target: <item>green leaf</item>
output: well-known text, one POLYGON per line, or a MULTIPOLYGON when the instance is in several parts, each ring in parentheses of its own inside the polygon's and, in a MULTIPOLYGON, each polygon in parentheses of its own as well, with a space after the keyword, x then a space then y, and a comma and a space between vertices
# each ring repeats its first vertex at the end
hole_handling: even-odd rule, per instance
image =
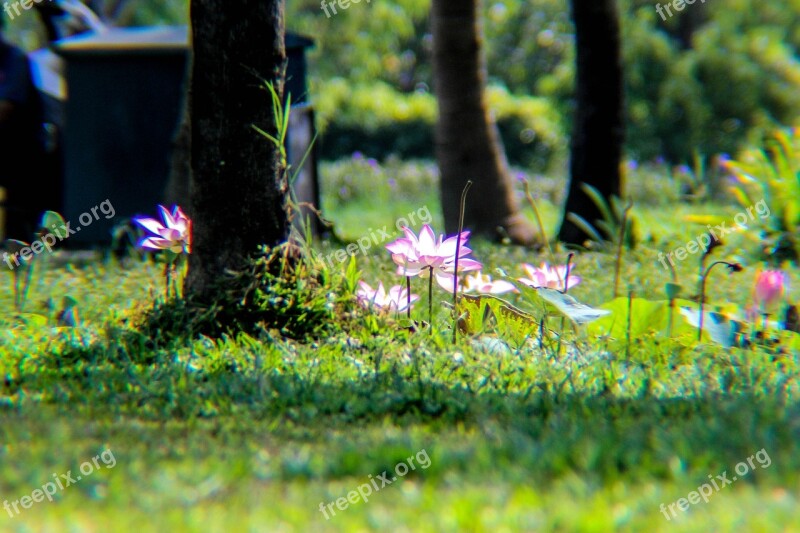
POLYGON ((730 186, 729 190, 742 207, 748 207, 754 205, 750 197, 743 187, 737 186, 730 186))
POLYGON ((608 315, 611 311, 603 309, 596 309, 581 303, 571 296, 554 289, 542 287, 534 289, 539 298, 546 302, 561 315, 565 316, 578 325, 583 325, 594 321, 603 316, 608 315))
POLYGON ((291 95, 288 93, 285 111, 282 114, 283 122, 278 124, 282 127, 280 132, 281 136, 281 142, 284 143, 289 127, 289 121, 291 110, 291 95))
POLYGON ((43 315, 34 313, 16 313, 16 318, 22 321, 26 326, 38 328, 43 327, 47 325, 47 317, 43 315))
POLYGON ((458 308, 459 314, 458 324, 461 332, 467 335, 476 335, 490 329, 488 322, 491 312, 489 306, 488 299, 466 295, 461 295, 459 298, 458 308))
POLYGON ((278 147, 282 146, 281 145, 280 141, 274 137, 257 126, 255 125, 251 125, 252 128, 262 135, 267 138, 271 141, 278 147))
POLYGON ((607 240, 611 241, 615 239, 615 232, 614 228, 605 221, 601 220, 597 220, 595 225, 599 229, 605 233, 607 237, 606 241, 607 240))
POLYGON ((315 132, 305 152, 298 165, 296 170, 290 175, 289 180, 289 185, 294 185, 294 184, 304 165, 313 148, 318 136, 319 132, 315 132))
POLYGON ((615 220, 609 207, 604 197, 597 189, 590 185, 582 182, 581 188, 586 195, 590 197, 602 214, 603 220, 612 225, 614 224, 615 220))
POLYGON ((597 231, 591 224, 582 217, 575 213, 571 212, 567 214, 567 219, 569 220, 577 226, 594 240, 598 242, 602 242, 605 240, 597 231))
MULTIPOLYGON (((630 303, 631 309, 631 337, 642 336, 651 332, 661 332, 666 331, 669 319, 670 308, 668 300, 653 301, 641 298, 633 298, 630 303)), ((586 327, 588 333, 600 336, 606 334, 619 339, 625 338, 627 333, 629 301, 627 297, 620 297, 599 306, 600 308, 612 311, 611 315, 603 317, 593 322, 586 327)), ((674 304, 673 335, 688 334, 696 334, 696 330, 679 318, 678 309, 684 305, 694 305, 689 300, 675 299, 674 304)))
POLYGON ((665 286, 665 293, 668 298, 672 299, 676 298, 680 293, 683 287, 679 284, 668 282, 665 286))
POLYGON ((42 216, 40 224, 40 227, 45 229, 51 232, 54 228, 59 229, 65 225, 65 221, 63 217, 58 213, 54 211, 45 211, 42 216))
POLYGON ((468 295, 460 295, 459 300, 459 310, 460 314, 459 325, 462 332, 471 335, 481 334, 490 331, 494 331, 502 337, 519 346, 538 329, 538 320, 531 314, 496 296, 483 294, 478 296, 468 295))
POLYGON ((345 276, 346 286, 349 293, 355 293, 358 282, 361 277, 361 272, 358 270, 355 255, 351 255, 345 270, 345 276))
POLYGON ((77 305, 78 304, 78 300, 71 296, 67 295, 62 298, 62 306, 64 309, 68 309, 73 307, 77 305))

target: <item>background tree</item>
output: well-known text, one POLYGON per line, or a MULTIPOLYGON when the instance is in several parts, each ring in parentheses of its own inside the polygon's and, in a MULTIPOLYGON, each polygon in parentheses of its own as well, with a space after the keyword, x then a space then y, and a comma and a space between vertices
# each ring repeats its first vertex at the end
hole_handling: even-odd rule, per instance
POLYGON ((434 88, 438 103, 438 118, 436 126, 436 155, 441 177, 441 198, 446 231, 453 233, 458 228, 459 202, 462 190, 468 180, 473 180, 473 185, 465 214, 465 227, 469 227, 473 232, 497 237, 499 225, 514 243, 531 244, 537 241, 537 234, 519 212, 506 159, 497 128, 489 112, 485 97, 486 65, 482 50, 482 30, 479 13, 480 0, 433 0, 431 10, 433 49, 434 88))
POLYGON ((569 189, 558 237, 563 243, 582 244, 588 237, 577 225, 566 218, 570 212, 576 213, 591 223, 603 217, 600 210, 580 186, 584 183, 594 186, 607 200, 612 196, 621 196, 621 171, 620 166, 624 139, 623 74, 620 52, 620 30, 615 0, 571 0, 572 17, 574 22, 576 46, 576 84, 575 91, 576 105, 571 142, 569 189))
POLYGON ((285 239, 289 228, 285 209, 286 188, 281 160, 276 147, 254 131, 250 125, 255 124, 268 132, 276 131, 270 96, 263 88, 263 80, 273 83, 278 93, 282 95, 286 61, 284 41, 284 9, 282 0, 244 0, 234 3, 223 0, 192 0, 190 14, 193 36, 193 60, 191 90, 192 175, 191 198, 193 221, 193 240, 186 286, 188 292, 202 298, 213 297, 214 282, 221 279, 228 269, 240 267, 260 244, 276 245, 285 239))

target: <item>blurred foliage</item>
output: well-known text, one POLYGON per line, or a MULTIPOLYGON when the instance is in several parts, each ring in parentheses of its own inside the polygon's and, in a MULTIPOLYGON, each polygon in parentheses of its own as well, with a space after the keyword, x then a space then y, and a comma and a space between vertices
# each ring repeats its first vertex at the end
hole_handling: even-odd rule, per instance
POLYGON ((378 204, 387 206, 399 203, 405 203, 412 207, 424 204, 428 205, 437 203, 437 193, 439 185, 439 175, 437 166, 429 161, 412 161, 389 158, 381 163, 372 158, 365 158, 361 152, 355 152, 351 157, 325 163, 322 180, 325 196, 331 211, 339 210, 353 203, 378 204))
MULTIPOLYGON (((436 115, 436 100, 431 93, 420 91, 401 96, 386 82, 377 82, 354 85, 341 78, 334 78, 325 85, 325 90, 317 94, 314 101, 318 112, 318 125, 325 133, 322 142, 322 157, 334 159, 359 151, 378 157, 394 153, 403 158, 434 158, 433 132, 436 115)), ((513 163, 544 170, 559 156, 564 158, 566 147, 560 115, 546 99, 526 96, 513 96, 501 86, 491 86, 487 95, 490 107, 497 121, 509 160, 513 163)))
POLYGON ((169 0, 165 1, 149 0, 133 0, 128 3, 123 11, 118 25, 129 26, 139 26, 169 24, 188 24, 189 4, 189 0, 169 0))
MULTIPOLYGON (((115 26, 185 25, 189 23, 189 0, 82 0, 85 4, 89 5, 100 17, 107 24, 115 26)), ((7 31, 8 39, 28 50, 33 50, 46 45, 46 37, 44 28, 36 11, 32 9, 7 22, 7 31)))
MULTIPOLYGON (((691 162, 694 154, 734 153, 746 143, 759 144, 779 125, 794 125, 800 117, 800 0, 733 0, 692 4, 662 21, 651 0, 619 0, 623 37, 628 125, 627 147, 630 157, 647 161, 659 156, 674 164, 691 162)), ((335 157, 357 150, 381 158, 391 152, 404 156, 429 156, 435 103, 431 95, 432 77, 430 55, 432 42, 428 19, 430 0, 385 0, 355 3, 327 18, 318 0, 291 0, 286 3, 287 29, 313 37, 317 45, 308 52, 311 93, 320 111, 326 156, 335 157)), ((572 28, 566 0, 499 0, 483 2, 483 21, 492 103, 511 160, 539 169, 567 146, 566 135, 573 103, 574 55, 572 28), (518 114, 507 108, 525 108, 518 114)), ((122 25, 187 24, 189 0, 130 0, 117 18, 122 25)), ((32 12, 9 23, 11 38, 30 49, 41 42, 37 16, 32 12)))
POLYGON ((760 202, 769 208, 771 216, 761 218, 765 254, 770 257, 779 261, 783 259, 797 259, 800 255, 800 242, 798 242, 798 232, 800 228, 800 128, 795 128, 789 132, 779 131, 766 143, 763 149, 752 149, 744 152, 739 161, 728 161, 723 165, 732 175, 732 192, 743 210, 751 208, 760 202))
MULTIPOLYGON (((650 0, 620 0, 628 121, 627 149, 631 157, 648 160, 662 155, 671 163, 691 162, 695 154, 733 153, 747 142, 758 142, 778 125, 793 124, 800 113, 800 64, 796 58, 800 41, 800 0, 779 0, 767 4, 749 0, 691 5, 663 21, 650 0)), ((418 97, 413 91, 429 92, 432 82, 429 54, 431 39, 427 19, 429 0, 394 0, 357 4, 326 19, 316 0, 304 0, 287 4, 287 26, 315 37, 318 46, 311 54, 315 100, 328 91, 341 91, 339 76, 356 85, 381 81, 393 88, 395 104, 387 111, 385 89, 378 97, 382 104, 352 104, 340 110, 330 125, 338 136, 337 124, 359 124, 358 106, 372 107, 371 124, 391 121, 396 106, 413 106, 418 97)), ((574 49, 567 2, 560 0, 502 0, 484 3, 484 25, 490 83, 506 87, 511 94, 545 98, 561 118, 557 122, 567 124, 572 107, 574 49)), ((409 137, 415 139, 419 134, 393 131, 393 139, 409 137)), ((505 133, 506 148, 510 150, 510 135, 505 133)), ((375 139, 375 143, 384 146, 388 139, 375 139)), ((383 155, 370 147, 369 155, 383 155)), ((566 146, 564 139, 554 144, 566 146)))

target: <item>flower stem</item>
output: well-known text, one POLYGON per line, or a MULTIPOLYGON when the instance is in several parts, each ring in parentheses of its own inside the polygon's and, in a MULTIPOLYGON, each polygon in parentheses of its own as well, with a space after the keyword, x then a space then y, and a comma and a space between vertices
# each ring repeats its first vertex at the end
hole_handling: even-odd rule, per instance
POLYGON ((410 298, 411 290, 410 277, 407 276, 406 279, 407 301, 407 316, 410 321, 411 315, 411 302, 410 298))
POLYGON ((432 293, 433 271, 433 266, 429 267, 430 270, 429 281, 429 330, 432 331, 432 293))
POLYGON ((627 224, 628 216, 629 212, 633 205, 632 200, 629 199, 626 208, 624 209, 618 234, 618 239, 616 255, 614 285, 614 298, 616 298, 618 294, 618 289, 621 265, 621 261, 623 250, 623 246, 627 224))
POLYGON ((630 359, 631 328, 632 324, 632 309, 633 291, 631 287, 629 287, 628 294, 627 322, 626 335, 626 361, 630 359))
POLYGON ((731 272, 737 272, 742 270, 742 267, 737 263, 730 263, 726 261, 716 261, 709 266, 701 276, 700 285, 700 309, 698 331, 698 342, 702 341, 702 336, 704 313, 705 291, 705 282, 712 269, 719 264, 724 264, 729 268, 731 272))
MULTIPOLYGON (((571 261, 575 253, 570 253, 567 259, 565 272, 564 287, 563 294, 567 293, 569 286, 568 284, 569 280, 571 264, 571 261)), ((556 271, 557 274, 557 268, 556 271)))
MULTIPOLYGON (((669 311, 667 333, 667 337, 671 339, 671 335, 673 323, 673 319, 675 304, 675 299, 674 295, 670 295, 669 302, 669 311)), ((674 267, 670 261, 667 264, 671 272, 672 282, 676 285, 678 285, 678 280, 677 273, 674 267)))
POLYGON ((549 241, 546 235, 543 223, 535 201, 530 192, 530 188, 527 179, 524 182, 524 186, 526 199, 533 210, 542 238, 550 256, 551 264, 556 265, 556 259, 549 241))
POLYGON ((165 302, 169 300, 169 292, 171 276, 171 264, 167 263, 164 270, 165 278, 165 302))
POLYGON ((459 316, 458 309, 458 262, 460 251, 461 234, 463 230, 463 224, 465 211, 466 195, 472 184, 472 180, 468 180, 462 192, 460 204, 459 224, 458 231, 456 238, 456 250, 454 264, 453 300, 454 319, 453 332, 453 342, 455 345, 457 338, 459 316))
POLYGON ((706 271, 705 275, 701 276, 701 288, 700 299, 699 314, 698 337, 698 342, 702 341, 702 332, 703 328, 704 312, 705 288, 705 282, 708 271, 706 271))
POLYGON ((21 277, 18 269, 13 271, 14 285, 14 299, 15 307, 17 311, 21 311, 20 304, 21 300, 20 281, 21 277))

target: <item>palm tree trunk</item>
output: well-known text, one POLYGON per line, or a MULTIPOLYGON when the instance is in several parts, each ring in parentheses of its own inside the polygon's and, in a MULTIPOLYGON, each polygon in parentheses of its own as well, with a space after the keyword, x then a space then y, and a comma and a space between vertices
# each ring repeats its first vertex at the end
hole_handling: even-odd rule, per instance
POLYGON ((612 195, 621 196, 621 172, 620 167, 624 135, 622 66, 620 56, 620 32, 615 0, 571 0, 571 6, 576 38, 576 108, 572 132, 569 189, 559 236, 560 241, 571 244, 583 244, 588 237, 579 227, 566 218, 568 213, 575 212, 591 223, 602 218, 601 212, 580 187, 583 182, 592 185, 608 200, 612 195))
POLYGON ((531 244, 536 241, 536 233, 519 213, 506 158, 497 127, 489 112, 484 93, 487 78, 485 60, 482 50, 482 30, 479 13, 480 0, 433 0, 431 10, 434 82, 439 107, 435 150, 441 176, 441 196, 446 231, 452 233, 458 229, 460 195, 467 181, 472 179, 473 185, 465 214, 465 227, 476 233, 497 237, 506 234, 516 243, 531 244))
POLYGON ((189 51, 187 55, 186 74, 184 83, 183 100, 181 104, 181 115, 173 139, 170 166, 170 171, 164 196, 166 205, 176 204, 180 205, 188 216, 193 217, 191 205, 185 205, 190 196, 191 172, 191 139, 192 135, 191 122, 191 85, 192 55, 189 51))
POLYGON ((191 197, 193 220, 193 240, 186 286, 187 292, 202 299, 214 297, 215 283, 224 278, 226 270, 241 268, 248 257, 256 252, 259 244, 275 245, 285 240, 288 228, 285 200, 287 190, 278 149, 253 130, 252 123, 273 134, 276 130, 269 93, 263 89, 263 80, 271 81, 280 95, 283 89, 286 60, 284 41, 284 8, 282 0, 192 0, 193 61, 191 89, 192 175, 191 197))

